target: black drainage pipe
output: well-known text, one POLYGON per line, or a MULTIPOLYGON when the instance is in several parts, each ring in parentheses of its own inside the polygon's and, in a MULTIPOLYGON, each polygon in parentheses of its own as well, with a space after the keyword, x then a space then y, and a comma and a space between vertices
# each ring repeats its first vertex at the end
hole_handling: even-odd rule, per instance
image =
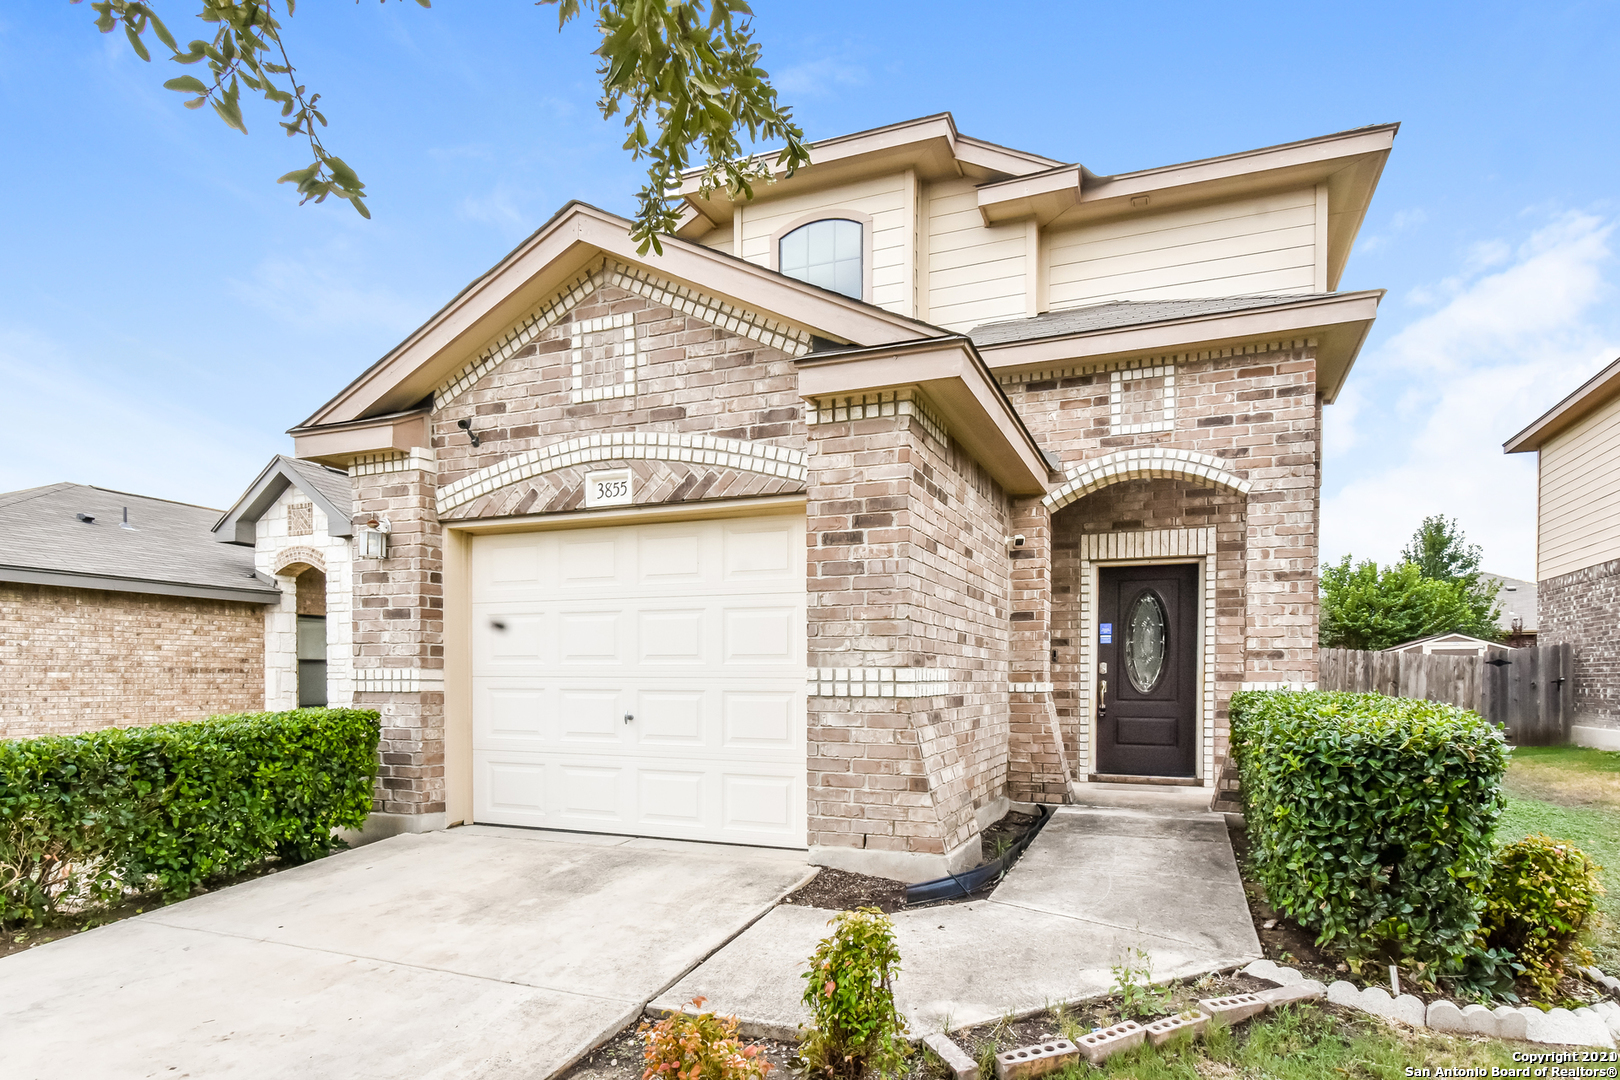
POLYGON ((1037 821, 997 859, 962 873, 908 886, 905 898, 907 907, 916 905, 963 898, 971 895, 1009 869, 1050 819, 1053 812, 1051 805, 1039 804, 1037 821))

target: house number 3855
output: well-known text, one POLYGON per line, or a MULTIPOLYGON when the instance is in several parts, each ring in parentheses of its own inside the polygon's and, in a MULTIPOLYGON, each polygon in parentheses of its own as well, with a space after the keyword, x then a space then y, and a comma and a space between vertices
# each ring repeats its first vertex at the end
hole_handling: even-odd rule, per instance
POLYGON ((603 506, 626 505, 633 503, 633 479, 629 469, 588 473, 585 479, 585 504, 587 508, 603 506))

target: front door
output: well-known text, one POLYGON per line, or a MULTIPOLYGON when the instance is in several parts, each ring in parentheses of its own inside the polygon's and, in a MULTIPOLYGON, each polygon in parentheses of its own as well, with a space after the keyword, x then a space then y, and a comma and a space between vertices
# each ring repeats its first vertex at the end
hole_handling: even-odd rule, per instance
POLYGON ((1194 776, 1197 703, 1197 636, 1198 567, 1189 564, 1107 567, 1100 569, 1097 632, 1099 666, 1097 684, 1099 713, 1097 771, 1103 774, 1184 777, 1194 776))

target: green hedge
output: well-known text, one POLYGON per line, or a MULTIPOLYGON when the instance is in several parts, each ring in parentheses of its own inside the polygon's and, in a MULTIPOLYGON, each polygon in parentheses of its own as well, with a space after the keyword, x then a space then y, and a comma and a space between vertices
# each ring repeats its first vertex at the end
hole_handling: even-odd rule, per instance
POLYGON ((1378 695, 1313 692, 1239 692, 1231 699, 1232 750, 1239 765, 1254 872, 1276 907, 1318 935, 1318 942, 1352 959, 1403 963, 1425 976, 1454 975, 1499 958, 1481 953, 1477 939, 1492 855, 1492 832, 1505 804, 1499 789, 1508 756, 1502 733, 1478 715, 1450 705, 1378 695))
POLYGON ((378 715, 375 710, 301 709, 288 712, 223 715, 199 721, 0 742, 0 921, 37 921, 61 907, 110 902, 133 890, 182 897, 211 876, 244 871, 272 855, 295 862, 319 857, 343 845, 332 838, 333 829, 361 827, 370 811, 377 767, 378 715))

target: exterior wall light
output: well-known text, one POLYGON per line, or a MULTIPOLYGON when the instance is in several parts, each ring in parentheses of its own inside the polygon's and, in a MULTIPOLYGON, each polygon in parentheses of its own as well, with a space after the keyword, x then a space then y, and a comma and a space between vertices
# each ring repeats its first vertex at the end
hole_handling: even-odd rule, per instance
POLYGON ((360 544, 360 557, 371 559, 383 559, 387 557, 388 547, 388 537, 391 531, 391 523, 385 518, 373 517, 361 527, 359 538, 360 544))

